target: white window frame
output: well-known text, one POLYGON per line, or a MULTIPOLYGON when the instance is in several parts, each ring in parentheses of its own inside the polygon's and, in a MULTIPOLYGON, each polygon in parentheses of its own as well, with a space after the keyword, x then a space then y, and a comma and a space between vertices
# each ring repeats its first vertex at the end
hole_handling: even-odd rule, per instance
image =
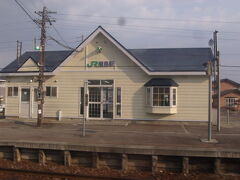
POLYGON ((177 89, 176 87, 170 87, 170 106, 173 107, 177 107, 177 89), (173 91, 176 90, 176 95, 175 93, 176 96, 176 100, 175 98, 176 103, 174 106, 173 103, 173 91))
POLYGON ((58 90, 58 86, 50 86, 46 85, 45 88, 45 97, 50 98, 58 98, 58 94, 59 94, 58 90), (52 88, 56 88, 56 96, 52 96, 52 88), (47 87, 50 87, 50 96, 47 96, 46 91, 47 93, 47 87))
POLYGON ((237 106, 236 102, 237 104, 238 98, 236 97, 225 97, 225 106, 228 107, 236 107, 237 106))
POLYGON ((152 106, 152 88, 151 87, 147 87, 146 90, 146 105, 148 106, 152 106), (149 93, 150 93, 148 97, 148 91, 149 89, 149 93))
POLYGON ((117 87, 115 88, 116 90, 116 101, 115 99, 116 103, 116 109, 115 116, 117 117, 121 117, 122 115, 122 88, 121 87, 117 87), (120 89, 120 102, 117 102, 118 96, 117 98, 118 94, 118 88, 120 89), (117 106, 120 105, 120 115, 117 114, 117 106))
POLYGON ((17 86, 9 86, 8 85, 7 90, 6 94, 7 92, 7 97, 17 97, 19 96, 19 87, 17 86), (12 88, 12 95, 10 96, 8 94, 8 88, 12 88), (17 88, 17 95, 14 95, 14 88, 17 88))
POLYGON ((145 102, 146 106, 157 107, 161 108, 162 107, 177 107, 178 102, 177 98, 178 100, 177 95, 178 94, 177 91, 177 87, 165 86, 149 86, 151 87, 146 87, 146 95, 145 93, 146 97, 145 96, 146 100, 145 102), (169 88, 170 94, 170 101, 169 106, 154 106, 153 103, 153 88, 169 88), (173 89, 175 89, 176 91, 176 105, 173 105, 173 89), (148 98, 148 89, 150 89, 150 101, 148 98), (150 102, 150 104, 147 103, 150 102))
POLYGON ((80 88, 79 92, 80 90, 79 95, 80 102, 79 105, 80 105, 79 110, 79 115, 82 116, 84 115, 84 99, 85 93, 84 95, 85 89, 85 87, 80 87, 80 88), (83 111, 81 114, 81 107, 83 105, 83 111), (83 98, 82 98, 81 94, 82 95, 83 92, 83 98), (83 103, 82 102, 83 99, 83 103))

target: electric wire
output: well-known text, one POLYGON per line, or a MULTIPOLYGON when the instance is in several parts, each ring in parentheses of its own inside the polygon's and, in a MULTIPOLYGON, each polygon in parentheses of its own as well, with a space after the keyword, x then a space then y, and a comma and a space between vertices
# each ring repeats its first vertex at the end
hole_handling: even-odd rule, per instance
MULTIPOLYGON (((26 7, 25 7, 16 0, 15 1, 27 15, 36 25, 37 23, 37 26, 41 28, 41 27, 37 20, 36 20, 27 12, 26 7)), ((68 48, 66 49, 76 50, 73 48, 69 47, 69 46, 62 43, 57 40, 51 36, 48 37, 52 38, 50 39, 56 42, 63 47, 68 48)), ((55 27, 53 27, 54 29, 63 41, 65 41, 59 32, 55 27)), ((48 20, 50 20, 49 18, 47 15, 48 20)), ((50 22, 52 21, 48 21, 50 22)))
MULTIPOLYGON (((63 47, 70 49, 74 51, 76 51, 76 49, 72 48, 67 45, 64 45, 67 44, 67 43, 57 29, 53 26, 54 29, 63 42, 66 44, 60 42, 54 38, 50 36, 51 40, 55 41, 55 42, 63 47)), ((40 26, 36 20, 31 16, 28 9, 26 11, 25 9, 22 4, 21 4, 16 0, 15 1, 27 15, 34 23, 38 25, 38 27, 40 26), (28 10, 29 12, 27 12, 28 10)), ((194 31, 199 32, 203 31, 201 30, 185 29, 175 28, 174 30, 187 31, 194 31)), ((129 25, 127 26, 139 28, 145 27, 143 26, 129 25)), ((162 28, 168 30, 172 28, 160 27, 151 27, 154 28, 162 28)), ((240 67, 240 66, 229 66, 223 65, 220 67, 240 67)), ((138 18, 128 17, 126 18, 135 19, 145 19, 143 18, 138 18)), ((106 23, 104 24, 113 25, 119 25, 117 24, 106 23)), ((234 23, 232 22, 216 22, 219 23, 234 23)), ((172 18, 172 21, 183 21, 183 20, 173 20, 172 18)), ((110 17, 113 18, 119 18, 117 17, 110 17)), ((201 22, 207 22, 205 21, 198 21, 201 22)), ((212 32, 210 31, 204 31, 205 32, 212 32)), ((167 19, 160 19, 163 20, 167 20, 167 19)), ((229 39, 232 40, 237 40, 235 39, 229 39)), ((232 33, 236 33, 234 32, 229 32, 232 33)), ((127 67, 131 67, 129 66, 124 66, 127 67)), ((157 19, 160 20, 158 17, 157 19)), ((156 21, 156 18, 154 18, 155 19, 156 21)), ((95 22, 90 22, 93 23, 95 22)), ((190 21, 192 21, 191 19, 190 21)), ((238 21, 237 23, 239 23, 238 21)), ((173 28, 171 29, 173 30, 173 28)), ((74 67, 76 67, 75 65, 74 67)), ((155 65, 154 67, 156 67, 155 65)), ((186 67, 185 65, 184 67, 186 67)))
MULTIPOLYGON (((63 37, 54 25, 52 25, 53 28, 56 32, 62 41, 69 47, 68 43, 67 43, 63 37)), ((72 49, 73 49, 73 48, 72 47, 72 49)))
POLYGON ((21 4, 16 0, 15 1, 19 6, 26 14, 39 28, 40 26, 37 21, 38 20, 36 20, 30 15, 22 4, 21 4))
POLYGON ((126 19, 143 20, 150 20, 165 21, 188 22, 197 22, 218 23, 235 24, 240 24, 240 21, 219 21, 213 20, 215 21, 207 20, 191 19, 185 19, 163 18, 154 18, 138 17, 131 17, 123 16, 125 17, 108 16, 93 15, 89 14, 75 14, 65 13, 61 13, 57 15, 69 16, 73 16, 90 17, 104 18, 117 19, 122 18, 126 19))

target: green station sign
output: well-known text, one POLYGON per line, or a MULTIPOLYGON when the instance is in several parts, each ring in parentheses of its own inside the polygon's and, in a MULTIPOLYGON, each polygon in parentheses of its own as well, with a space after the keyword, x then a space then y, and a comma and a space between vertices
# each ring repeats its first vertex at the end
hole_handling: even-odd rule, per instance
POLYGON ((91 61, 88 65, 87 63, 87 67, 114 67, 115 65, 115 61, 91 61))

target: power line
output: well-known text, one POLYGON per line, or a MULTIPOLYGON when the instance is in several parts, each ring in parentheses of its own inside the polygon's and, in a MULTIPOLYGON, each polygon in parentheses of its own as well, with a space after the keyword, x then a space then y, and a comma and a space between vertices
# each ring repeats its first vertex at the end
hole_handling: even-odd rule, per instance
MULTIPOLYGON (((119 30, 130 30, 134 31, 137 30, 141 30, 145 33, 149 33, 151 31, 155 31, 159 34, 168 33, 173 33, 177 32, 179 33, 183 31, 190 32, 188 31, 197 32, 211 33, 213 31, 207 30, 188 29, 180 28, 163 27, 155 26, 148 26, 130 25, 124 25, 126 26, 121 26, 121 28, 116 29, 119 30), (159 30, 168 30, 165 32, 161 31, 160 33, 159 30), (129 29, 130 28, 132 29, 129 29)), ((118 26, 119 28, 119 24, 113 23, 100 22, 88 21, 81 21, 80 24, 101 24, 113 26, 118 26)), ((188 35, 181 35, 175 34, 175 36, 184 37, 190 37, 196 39, 210 38, 208 37, 210 36, 204 36, 206 37, 200 36, 189 36, 189 32, 188 35)), ((225 41, 240 41, 240 39, 232 38, 220 38, 220 40, 225 41)), ((77 26, 75 25, 70 27, 69 25, 66 27, 63 28, 72 29, 72 27, 80 27, 82 26, 77 26)), ((240 33, 238 32, 228 32, 224 31, 220 33, 240 33)), ((69 23, 69 20, 68 21, 69 23)))
POLYGON ((74 50, 72 51, 80 52, 75 49, 77 48, 73 48, 60 42, 54 38, 50 36, 48 36, 49 39, 54 41, 55 42, 59 45, 67 49, 74 50))
MULTIPOLYGON (((24 6, 22 5, 16 0, 15 1, 27 15, 35 24, 37 24, 38 27, 41 28, 41 26, 38 21, 33 18, 27 11, 26 8, 22 7, 24 6)), ((56 42, 58 42, 58 44, 66 48, 74 50, 72 49, 75 49, 70 47, 67 45, 63 45, 65 44, 61 43, 54 38, 52 37, 50 38, 56 42)), ((53 27, 54 29, 63 41, 66 43, 66 42, 61 35, 58 30, 54 27, 53 27)), ((48 23, 49 21, 51 26, 52 25, 51 22, 52 21, 54 20, 50 20, 50 19, 47 15, 46 19, 47 17, 48 23)), ((52 12, 47 12, 50 13, 54 13, 52 12)))
MULTIPOLYGON (((183 22, 196 22, 219 23, 236 24, 240 24, 240 21, 234 21, 236 20, 228 21, 221 21, 213 20, 215 21, 207 20, 191 19, 184 19, 168 18, 154 18, 138 17, 129 17, 125 16, 120 18, 129 19, 139 20, 143 20, 166 21, 183 22)), ((119 17, 113 16, 102 16, 98 15, 82 14, 73 14, 65 13, 61 13, 57 15, 61 15, 76 16, 88 17, 105 18, 115 19, 119 19, 120 17, 119 17)))
MULTIPOLYGON (((63 37, 54 25, 52 25, 54 30, 55 30, 58 35, 63 42, 69 47, 68 43, 65 41, 63 37)), ((72 49, 73 49, 73 48, 72 47, 72 49)))
MULTIPOLYGON (((168 27, 164 26, 164 27, 157 26, 153 26, 145 25, 147 26, 139 25, 129 25, 125 24, 127 25, 121 26, 121 28, 127 27, 142 28, 146 28, 147 30, 150 29, 157 29, 155 30, 163 29, 168 30, 185 31, 189 31, 187 32, 191 31, 196 32, 213 33, 212 32, 211 30, 202 30, 194 29, 180 28, 170 27, 172 28, 168 27)), ((102 22, 92 21, 80 20, 82 21, 78 23, 98 24, 102 24, 109 25, 119 26, 119 24, 117 23, 102 22)), ((72 20, 66 20, 68 23, 72 20)), ((236 32, 230 32, 233 33, 238 33, 236 32)), ((80 26, 76 26, 74 27, 78 27, 80 26)))
MULTIPOLYGON (((26 14, 40 29, 40 26, 36 20, 31 16, 23 6, 22 4, 21 4, 16 0, 15 1, 19 6, 26 14)), ((28 9, 28 11, 29 11, 29 10, 28 9)))

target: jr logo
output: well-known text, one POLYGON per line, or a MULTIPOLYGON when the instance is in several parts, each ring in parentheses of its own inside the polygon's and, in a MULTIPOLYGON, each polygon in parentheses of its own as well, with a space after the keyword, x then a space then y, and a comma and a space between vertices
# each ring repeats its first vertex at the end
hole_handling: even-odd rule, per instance
POLYGON ((115 61, 91 61, 91 63, 87 64, 87 67, 114 67, 115 65, 115 61))

